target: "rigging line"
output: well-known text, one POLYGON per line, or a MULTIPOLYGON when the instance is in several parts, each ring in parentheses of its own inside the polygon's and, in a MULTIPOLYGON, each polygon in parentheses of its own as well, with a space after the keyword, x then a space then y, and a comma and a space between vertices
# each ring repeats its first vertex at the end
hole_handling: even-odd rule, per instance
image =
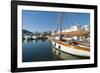
MULTIPOLYGON (((67 23, 70 24, 71 20, 70 14, 69 13, 65 15, 67 15, 67 17, 66 20, 67 18, 67 23)), ((68 25, 67 28, 69 28, 68 25)))
MULTIPOLYGON (((70 21, 72 26, 73 24, 72 25, 73 21, 73 17, 71 13, 70 13, 66 16, 68 16, 69 22, 70 24, 70 21)), ((75 21, 75 23, 76 23, 76 22, 75 21)))
POLYGON ((65 27, 64 27, 64 30, 69 29, 71 26, 72 24, 71 22, 73 22, 73 19, 72 20, 71 13, 68 12, 68 13, 66 13, 66 15, 65 15, 66 17, 65 17, 65 22, 66 22, 67 19, 67 24, 65 23, 65 27), (67 26, 66 26, 67 25, 67 26))
MULTIPOLYGON (((71 25, 73 24, 69 22, 73 22, 73 20, 71 16, 73 16, 69 13, 66 14, 67 18, 66 17, 67 20, 67 24, 65 25, 71 25)), ((64 28, 70 28, 70 26, 68 27, 68 26, 64 28)))
MULTIPOLYGON (((80 25, 82 22, 84 25, 84 22, 78 14, 77 16, 76 16, 79 21, 80 25)), ((89 22, 88 21, 88 23, 89 23, 89 22)))
POLYGON ((78 24, 78 22, 75 14, 71 14, 73 22, 76 23, 74 25, 78 24))
POLYGON ((77 18, 79 23, 81 24, 81 22, 83 22, 78 14, 77 13, 76 18, 77 18))
POLYGON ((56 31, 57 33, 60 29, 60 34, 62 31, 62 13, 60 11, 57 15, 57 24, 56 31))

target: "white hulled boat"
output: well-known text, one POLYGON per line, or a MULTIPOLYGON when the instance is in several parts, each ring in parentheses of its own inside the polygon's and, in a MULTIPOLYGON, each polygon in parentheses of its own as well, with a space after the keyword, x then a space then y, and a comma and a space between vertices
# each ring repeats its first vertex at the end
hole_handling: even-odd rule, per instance
POLYGON ((82 40, 85 36, 86 38, 89 37, 90 32, 88 31, 79 31, 81 30, 76 31, 62 32, 62 18, 61 13, 59 13, 58 22, 59 20, 58 24, 60 25, 60 32, 58 33, 57 34, 58 28, 57 26, 57 31, 55 33, 54 37, 52 39, 52 43, 53 47, 52 50, 53 48, 53 53, 64 59, 67 59, 68 54, 77 56, 82 57, 90 57, 90 44, 88 43, 84 43, 82 40), (76 37, 79 39, 77 40, 73 38, 76 37), (81 38, 81 41, 78 40, 80 40, 81 38), (56 36, 57 35, 59 36, 56 36))

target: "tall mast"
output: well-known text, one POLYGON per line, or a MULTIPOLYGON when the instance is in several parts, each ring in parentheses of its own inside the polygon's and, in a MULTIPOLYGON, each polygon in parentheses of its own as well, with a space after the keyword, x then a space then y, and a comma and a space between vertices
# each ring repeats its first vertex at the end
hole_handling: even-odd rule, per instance
POLYGON ((57 35, 59 24, 59 15, 57 15, 57 22, 56 33, 57 35))
POLYGON ((62 39, 62 34, 61 36, 62 33, 62 14, 63 13, 59 12, 57 18, 57 23, 56 34, 56 36, 58 31, 61 31, 59 32, 60 34, 59 33, 60 37, 58 38, 62 39), (60 28, 60 29, 59 30, 59 28, 60 28))
POLYGON ((60 34, 62 31, 62 13, 58 13, 57 22, 57 27, 56 29, 57 33, 60 27, 60 34))
POLYGON ((58 23, 60 24, 58 24, 60 27, 60 40, 62 40, 62 13, 60 12, 58 16, 59 22, 58 23))
POLYGON ((62 34, 62 13, 59 13, 59 20, 60 30, 60 34, 62 34))

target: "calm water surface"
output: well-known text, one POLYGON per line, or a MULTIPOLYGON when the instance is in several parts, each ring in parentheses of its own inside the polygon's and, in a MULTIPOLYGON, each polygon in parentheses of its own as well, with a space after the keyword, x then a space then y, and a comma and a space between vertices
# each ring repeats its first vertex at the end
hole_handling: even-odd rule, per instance
MULTIPOLYGON (((57 60, 55 61, 61 60, 63 60, 57 56, 58 55, 53 54, 52 47, 52 45, 50 41, 48 40, 34 40, 26 41, 28 40, 23 40, 22 49, 22 61, 25 62, 29 62, 42 61, 53 61, 57 60)), ((63 55, 64 58, 64 56, 67 57, 66 60, 73 60, 82 59, 86 59, 88 58, 84 58, 75 56, 68 54, 67 55, 63 55)))
POLYGON ((52 51, 52 45, 50 41, 48 40, 32 40, 30 41, 24 40, 22 46, 22 55, 23 59, 22 57, 23 62, 27 62, 40 61, 50 61, 57 60, 61 60, 61 59, 54 55, 52 51))

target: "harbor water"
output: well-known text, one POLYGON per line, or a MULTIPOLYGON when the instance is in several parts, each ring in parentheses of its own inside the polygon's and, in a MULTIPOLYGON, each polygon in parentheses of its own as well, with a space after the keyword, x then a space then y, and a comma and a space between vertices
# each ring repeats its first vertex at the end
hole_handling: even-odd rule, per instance
POLYGON ((52 51, 52 45, 50 41, 45 39, 41 39, 43 40, 28 40, 30 41, 25 40, 23 41, 22 48, 22 58, 23 62, 27 62, 40 61, 48 61, 61 60, 61 59, 54 55, 52 51))
MULTIPOLYGON (((32 62, 47 61, 55 61, 64 60, 60 58, 60 57, 53 53, 52 44, 50 41, 51 40, 43 39, 42 40, 40 39, 36 40, 23 40, 22 47, 22 61, 25 62, 32 62)), ((67 57, 69 58, 65 60, 72 60, 81 59, 81 58, 74 56, 73 56, 69 54, 68 55, 67 57)), ((64 55, 63 56, 64 58, 64 55)))

